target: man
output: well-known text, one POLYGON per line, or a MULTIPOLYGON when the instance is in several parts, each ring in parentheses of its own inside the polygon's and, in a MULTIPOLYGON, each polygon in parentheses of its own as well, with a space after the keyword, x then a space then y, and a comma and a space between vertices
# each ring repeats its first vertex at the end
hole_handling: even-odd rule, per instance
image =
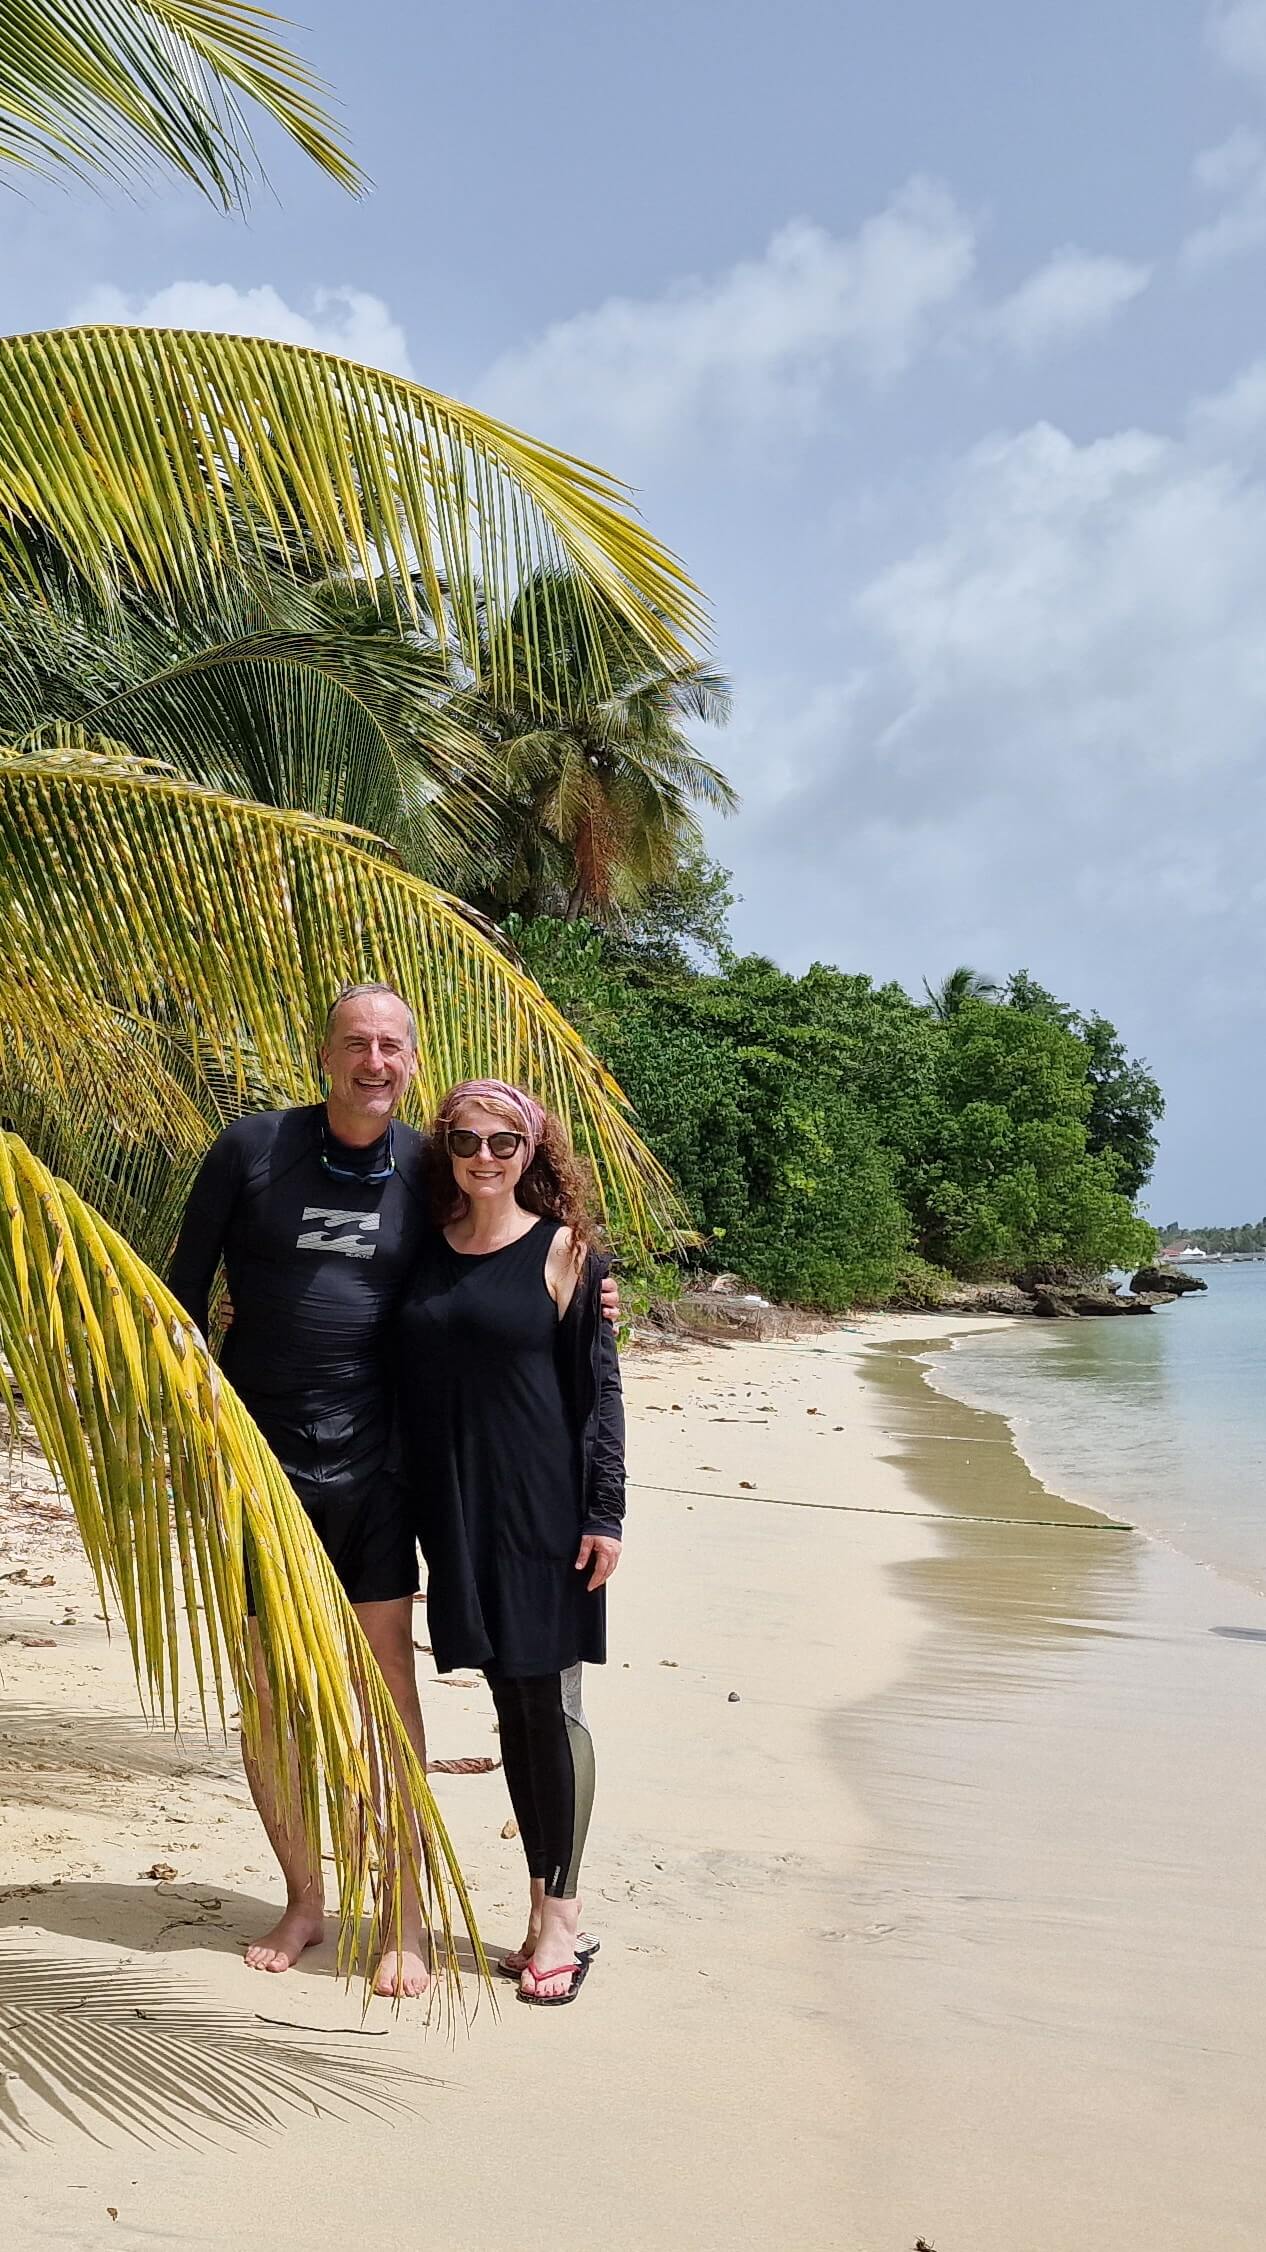
MULTIPOLYGON (((222 1358, 227 1373, 288 1474, 352 1603, 414 1748, 425 1767, 425 1741, 414 1668, 412 1612, 418 1577, 414 1535, 405 1502, 388 1470, 392 1323, 429 1220, 421 1182, 422 1137, 394 1116, 418 1066, 416 1023, 402 996, 381 983, 346 988, 329 1010, 321 1054, 329 1091, 323 1104, 243 1117, 219 1135, 194 1182, 169 1278, 174 1293, 205 1336, 214 1277, 223 1257, 233 1316, 222 1358)), ((275 1927, 245 1953, 250 1967, 282 1973, 324 1935, 324 1887, 297 1816, 297 1798, 276 1773, 266 1750, 246 1763, 251 1792, 286 1881, 286 1907, 275 1927)), ((417 1996, 428 1987, 421 1905, 412 1882, 401 1908, 401 1947, 385 1953, 374 1980, 377 1992, 417 1996)), ((270 1744, 267 1676, 251 1619, 264 1748, 270 1744)))

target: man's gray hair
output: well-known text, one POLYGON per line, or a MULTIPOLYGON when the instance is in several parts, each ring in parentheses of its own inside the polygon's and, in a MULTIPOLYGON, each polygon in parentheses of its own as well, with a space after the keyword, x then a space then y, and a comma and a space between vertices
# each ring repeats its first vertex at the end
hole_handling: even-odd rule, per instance
POLYGON ((399 1002, 405 1012, 410 1046, 416 1052, 418 1045, 418 1032, 415 1016, 407 1001, 395 988, 384 982, 369 981, 365 982, 345 984, 339 991, 330 1005, 325 1022, 322 1046, 326 1046, 330 1040, 337 1012, 346 1002, 369 997, 389 998, 399 1002))

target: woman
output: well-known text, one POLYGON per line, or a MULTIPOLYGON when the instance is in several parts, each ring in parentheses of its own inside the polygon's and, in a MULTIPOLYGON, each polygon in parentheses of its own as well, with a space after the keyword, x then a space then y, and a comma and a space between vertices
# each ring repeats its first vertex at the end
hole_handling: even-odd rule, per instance
POLYGON ((429 1142, 429 1184, 437 1233, 424 1247, 400 1320, 400 1424, 405 1474, 418 1495, 420 1539, 428 1564, 428 1625, 437 1668, 482 1667, 489 1681, 499 1720, 502 1761, 528 1865, 532 1902, 524 1945, 503 1967, 520 1977, 519 1999, 535 2006, 560 2006, 575 2000, 597 1946, 578 1942, 577 1880, 593 1796, 593 1750, 580 1699, 582 1663, 605 1661, 605 1582, 618 1565, 624 1513, 624 1422, 617 1355, 610 1325, 601 1318, 602 1262, 591 1247, 582 1176, 563 1129, 530 1095, 496 1080, 455 1086, 441 1105, 429 1142))

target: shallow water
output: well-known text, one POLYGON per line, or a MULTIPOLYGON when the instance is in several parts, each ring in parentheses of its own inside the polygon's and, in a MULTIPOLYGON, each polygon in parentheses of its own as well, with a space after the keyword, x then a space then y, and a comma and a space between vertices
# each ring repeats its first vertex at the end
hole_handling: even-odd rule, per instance
POLYGON ((1026 1462, 1052 1491, 1121 1514, 1192 1558, 1266 1594, 1266 1263, 1201 1269, 1208 1289, 1144 1318, 1024 1325, 964 1338, 932 1356, 932 1382, 957 1399, 1007 1416, 1026 1462))
MULTIPOLYGON (((1036 1482, 995 1415, 932 1390, 924 1371, 941 1346, 875 1348, 867 1364, 913 1496, 946 1512, 929 1545, 891 1570, 924 1619, 924 1637, 899 1683, 835 1717, 829 1747, 876 1824, 851 1878, 849 1996, 873 2100, 863 2133, 884 2151, 859 2242, 900 2247, 922 2236, 950 2252, 1200 2252, 1257 2245, 1266 2184, 1259 2092, 1266 2069, 1266 1952, 1260 1938, 1260 1871, 1266 1851, 1266 1806, 1257 1782, 1266 1712, 1266 1614, 1257 1595, 1151 1539, 1083 1517, 1036 1482)), ((1147 1464, 1199 1462, 1192 1411, 1178 1436, 1151 1431, 1140 1398, 1189 1397, 1194 1383, 1177 1324, 1188 1305, 1170 1317, 972 1339, 950 1368, 1006 1407, 1025 1401, 1025 1450, 1064 1491, 1141 1518, 1147 1464)), ((1165 1516, 1206 1550, 1254 1559, 1247 1480, 1220 1516, 1205 1482, 1165 1516)), ((1235 1341, 1225 1302, 1200 1333, 1235 1341)), ((1236 1462, 1251 1462, 1248 1413, 1236 1462)))

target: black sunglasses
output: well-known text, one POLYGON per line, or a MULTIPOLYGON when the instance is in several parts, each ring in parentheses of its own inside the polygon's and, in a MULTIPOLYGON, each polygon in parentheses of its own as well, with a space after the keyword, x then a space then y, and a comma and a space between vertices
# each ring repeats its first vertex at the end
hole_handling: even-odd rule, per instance
POLYGON ((447 1144, 450 1154, 465 1159, 474 1158, 485 1146, 492 1157, 502 1160, 510 1159, 525 1139, 523 1133, 512 1130, 497 1131, 485 1137, 470 1129, 450 1128, 447 1133, 447 1144))

